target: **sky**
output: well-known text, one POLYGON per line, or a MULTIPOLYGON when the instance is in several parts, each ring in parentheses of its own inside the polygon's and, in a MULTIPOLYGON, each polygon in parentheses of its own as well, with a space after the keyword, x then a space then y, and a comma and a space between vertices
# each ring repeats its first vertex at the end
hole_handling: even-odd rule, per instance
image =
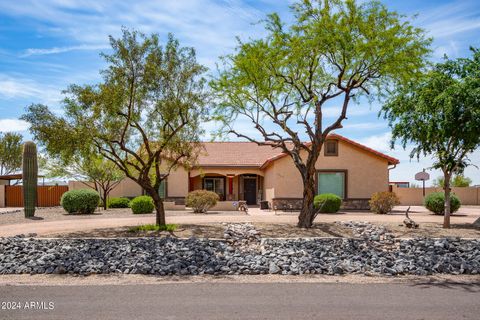
MULTIPOLYGON (((145 33, 158 33, 164 41, 168 33, 173 33, 180 41, 182 46, 191 46, 196 49, 199 62, 208 67, 211 74, 215 74, 215 64, 220 56, 234 52, 237 36, 244 40, 262 37, 264 30, 260 22, 268 13, 277 12, 284 20, 292 19, 288 8, 292 1, 263 0, 256 1, 226 0, 143 0, 129 1, 107 0, 24 0, 20 1, 0 0, 0 132, 16 131, 29 138, 28 125, 18 119, 25 111, 25 107, 32 103, 44 103, 57 112, 61 112, 62 91, 70 84, 86 84, 100 81, 99 71, 106 66, 99 53, 109 51, 108 36, 119 37, 122 26, 139 30, 145 33)), ((450 58, 469 56, 469 46, 480 47, 480 6, 477 0, 448 1, 440 0, 407 0, 399 1, 385 1, 388 8, 406 15, 412 24, 425 29, 434 40, 431 60, 440 61, 445 54, 450 58)), ((432 158, 410 159, 410 148, 403 150, 400 146, 390 149, 390 131, 385 120, 377 117, 380 104, 363 102, 356 105, 351 105, 343 128, 335 132, 399 159, 400 163, 390 174, 390 181, 414 181, 414 174, 426 167, 432 179, 442 174, 431 169, 432 158)), ((476 184, 480 184, 480 169, 471 166, 465 173, 476 184)), ((338 113, 338 107, 330 104, 324 112, 332 122, 338 113)), ((250 124, 245 121, 237 121, 235 129, 253 132, 250 124)), ((480 149, 470 156, 471 161, 480 167, 480 149)), ((205 124, 207 130, 215 129, 215 124, 205 124)))

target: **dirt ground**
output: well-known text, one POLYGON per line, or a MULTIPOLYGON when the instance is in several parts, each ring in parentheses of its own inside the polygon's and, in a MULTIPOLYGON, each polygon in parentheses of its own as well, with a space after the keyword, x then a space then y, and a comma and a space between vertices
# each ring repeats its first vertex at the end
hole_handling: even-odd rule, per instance
MULTIPOLYGON (((149 231, 145 232, 130 232, 129 227, 107 228, 101 228, 92 230, 62 233, 57 233, 41 235, 40 237, 51 238, 104 238, 127 237, 169 237, 188 238, 193 237, 211 239, 219 239, 223 238, 224 223, 213 223, 209 224, 185 224, 179 225, 178 229, 172 233, 164 231, 158 232, 149 231)), ((353 237, 352 230, 337 223, 316 223, 312 229, 299 229, 295 225, 289 224, 253 223, 255 227, 261 234, 262 238, 298 238, 321 237, 353 237)), ((454 224, 451 229, 443 229, 441 224, 437 223, 429 223, 421 224, 419 229, 408 229, 401 225, 390 223, 375 223, 384 226, 398 238, 431 237, 450 237, 473 238, 480 238, 480 226, 477 227, 470 224, 454 224)))

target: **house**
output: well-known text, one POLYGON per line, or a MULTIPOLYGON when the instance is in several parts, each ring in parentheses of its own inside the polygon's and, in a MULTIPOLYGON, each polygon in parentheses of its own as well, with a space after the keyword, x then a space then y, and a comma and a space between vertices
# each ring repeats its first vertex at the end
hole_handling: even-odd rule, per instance
MULTIPOLYGON (((181 167, 171 172, 159 191, 165 199, 166 209, 184 208, 185 197, 189 191, 204 189, 216 192, 221 198, 215 210, 234 210, 233 201, 244 200, 250 205, 258 204, 262 200, 266 200, 274 207, 286 207, 301 208, 303 187, 301 176, 291 158, 277 149, 248 142, 205 142, 197 164, 194 168, 187 170, 181 167)), ((333 193, 342 197, 344 208, 366 209, 372 193, 380 191, 389 191, 389 170, 400 161, 337 134, 330 134, 325 144, 316 165, 316 185, 317 193, 333 193)), ((132 181, 125 181, 113 192, 111 196, 134 196, 142 193, 142 189, 132 181)), ((70 189, 76 188, 71 182, 70 189)))

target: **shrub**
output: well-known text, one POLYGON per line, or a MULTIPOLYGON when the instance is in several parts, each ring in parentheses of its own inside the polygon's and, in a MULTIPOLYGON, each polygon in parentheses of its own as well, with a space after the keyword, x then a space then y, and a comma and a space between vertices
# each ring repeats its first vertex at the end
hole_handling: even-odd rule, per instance
POLYGON ((186 206, 192 208, 195 213, 205 213, 219 201, 219 197, 217 193, 211 191, 201 190, 196 190, 189 193, 186 198, 186 206))
POLYGON ((334 194, 328 193, 324 194, 322 194, 315 196, 314 201, 314 206, 316 210, 321 209, 320 212, 323 213, 333 213, 337 212, 340 208, 342 201, 342 199, 338 196, 334 194))
POLYGON ((136 214, 141 214, 152 213, 154 209, 154 205, 153 200, 151 197, 147 196, 139 196, 130 201, 130 209, 131 207, 133 213, 136 214))
POLYGON ((130 199, 122 197, 117 197, 119 198, 110 198, 108 201, 108 208, 127 208, 129 207, 130 199))
MULTIPOLYGON (((427 209, 439 215, 444 215, 445 196, 443 192, 436 192, 430 194, 425 197, 424 204, 427 209)), ((459 198, 455 195, 451 193, 450 208, 451 213, 457 212, 461 205, 459 198)))
POLYGON ((378 214, 386 214, 392 211, 394 206, 400 204, 398 197, 395 193, 386 191, 384 192, 377 192, 373 194, 369 203, 370 207, 372 211, 378 214))
POLYGON ((99 194, 95 191, 91 189, 81 189, 79 190, 73 190, 66 192, 62 195, 61 202, 61 206, 69 213, 74 213, 89 214, 93 213, 99 204, 100 200, 99 194))

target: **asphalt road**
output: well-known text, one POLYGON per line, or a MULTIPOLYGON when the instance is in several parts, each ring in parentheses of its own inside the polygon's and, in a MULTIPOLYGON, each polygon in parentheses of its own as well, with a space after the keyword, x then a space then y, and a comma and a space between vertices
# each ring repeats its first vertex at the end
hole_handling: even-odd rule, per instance
POLYGON ((327 319, 370 319, 480 319, 480 283, 466 285, 449 283, 437 284, 353 284, 313 283, 269 283, 253 284, 231 283, 185 283, 179 284, 125 285, 77 286, 0 286, 0 301, 5 308, 8 301, 21 303, 22 310, 0 310, 0 319, 113 319, 117 320, 150 319, 327 319), (25 302, 38 302, 31 305, 32 309, 25 309, 25 302), (34 308, 51 308, 53 303, 53 310, 35 310, 34 308))

